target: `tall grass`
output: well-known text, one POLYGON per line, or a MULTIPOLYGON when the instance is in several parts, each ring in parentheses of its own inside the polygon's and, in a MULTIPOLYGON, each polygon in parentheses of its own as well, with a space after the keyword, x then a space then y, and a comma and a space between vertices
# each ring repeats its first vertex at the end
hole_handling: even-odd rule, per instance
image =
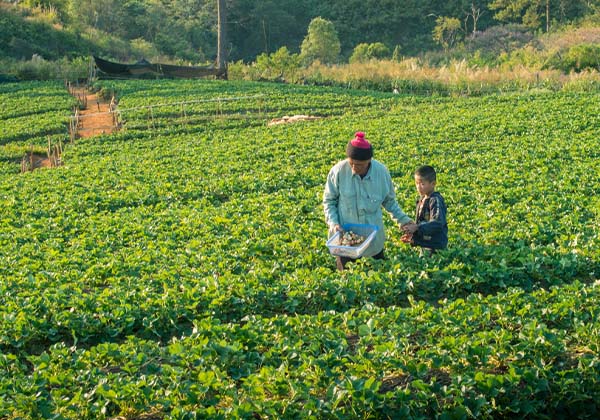
POLYGON ((576 74, 565 74, 558 70, 542 70, 521 65, 514 65, 501 67, 475 66, 469 65, 466 60, 455 60, 446 65, 434 67, 413 58, 398 62, 386 60, 330 66, 315 63, 305 70, 305 82, 312 84, 338 85, 353 88, 364 88, 391 91, 396 90, 400 93, 476 94, 494 91, 519 90, 537 88, 557 90, 567 85, 596 86, 600 83, 600 73, 596 71, 589 71, 576 74))

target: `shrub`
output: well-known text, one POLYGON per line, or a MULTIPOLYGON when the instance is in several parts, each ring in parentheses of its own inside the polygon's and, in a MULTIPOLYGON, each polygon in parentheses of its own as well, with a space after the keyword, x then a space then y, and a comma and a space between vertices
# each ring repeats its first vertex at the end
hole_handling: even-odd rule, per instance
POLYGON ((357 45, 354 50, 349 60, 350 63, 359 63, 368 61, 374 59, 384 59, 389 57, 390 53, 390 49, 381 42, 371 43, 373 44, 362 43, 357 45))
POLYGON ((292 83, 298 83, 302 77, 301 57, 297 54, 291 54, 286 47, 281 47, 279 50, 271 54, 264 53, 258 56, 255 63, 247 65, 240 61, 228 64, 228 77, 233 80, 255 80, 280 81, 292 83))
POLYGON ((562 70, 566 72, 574 71, 579 72, 583 70, 590 69, 600 70, 600 46, 592 44, 582 44, 580 45, 574 46, 569 49, 562 63, 562 70))
POLYGON ((368 44, 366 43, 361 43, 357 45, 356 45, 350 58, 349 57, 349 62, 351 63, 364 62, 368 61, 369 57, 368 56, 368 44))
POLYGON ((86 57, 81 57, 70 60, 65 58, 54 61, 49 61, 35 54, 31 60, 21 61, 6 59, 0 62, 1 67, 5 70, 7 80, 75 80, 87 78, 89 69, 89 61, 86 57))
POLYGON ((241 60, 237 61, 228 63, 227 67, 228 79, 231 80, 255 80, 254 75, 258 72, 252 71, 252 67, 246 64, 241 60))
POLYGON ((57 66, 52 62, 44 60, 41 56, 34 54, 30 60, 21 62, 16 65, 16 77, 21 80, 48 80, 57 79, 57 66))
POLYGON ((468 47, 469 51, 473 51, 480 50, 492 55, 497 56, 502 53, 506 53, 524 46, 533 40, 533 36, 523 25, 504 25, 491 27, 483 32, 478 32, 469 38, 468 47))
POLYGON ((260 79, 274 81, 288 81, 294 83, 298 80, 298 76, 301 65, 301 60, 298 54, 290 54, 289 50, 284 46, 274 53, 268 55, 264 53, 258 56, 255 65, 257 71, 260 79))
POLYGON ((500 54, 503 58, 501 66, 508 69, 515 67, 525 66, 533 70, 543 68, 545 57, 544 53, 530 45, 524 47, 505 54, 500 54))
POLYGON ((568 50, 560 50, 551 55, 545 62, 543 67, 546 69, 557 69, 567 73, 574 71, 579 72, 586 70, 600 70, 600 46, 592 44, 580 44, 569 48, 568 50))

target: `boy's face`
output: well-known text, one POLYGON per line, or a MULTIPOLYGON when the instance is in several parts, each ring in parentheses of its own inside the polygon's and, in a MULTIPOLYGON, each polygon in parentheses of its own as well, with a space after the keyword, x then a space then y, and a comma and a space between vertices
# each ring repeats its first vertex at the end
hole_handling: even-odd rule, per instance
POLYGON ((435 191, 435 189, 436 181, 429 181, 417 175, 415 175, 415 182, 416 188, 418 192, 421 196, 428 196, 435 191))

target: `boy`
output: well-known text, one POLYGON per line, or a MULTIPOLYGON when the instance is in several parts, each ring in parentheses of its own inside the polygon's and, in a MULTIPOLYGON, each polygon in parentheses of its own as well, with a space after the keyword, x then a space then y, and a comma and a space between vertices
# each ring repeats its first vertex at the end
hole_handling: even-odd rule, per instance
POLYGON ((420 246, 422 249, 422 254, 428 252, 430 256, 438 249, 443 249, 447 247, 448 237, 447 238, 446 206, 443 197, 439 193, 435 191, 436 183, 436 174, 435 169, 431 166, 421 166, 416 170, 414 175, 416 188, 420 196, 416 205, 416 211, 415 224, 408 224, 402 228, 406 233, 402 236, 401 240, 414 246, 420 246))

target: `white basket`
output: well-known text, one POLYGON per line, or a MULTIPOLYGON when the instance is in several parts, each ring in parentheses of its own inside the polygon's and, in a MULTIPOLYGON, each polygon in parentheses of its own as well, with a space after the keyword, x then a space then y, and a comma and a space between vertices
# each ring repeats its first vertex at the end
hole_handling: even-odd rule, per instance
POLYGON ((339 245, 341 233, 337 232, 328 240, 326 244, 331 254, 335 256, 349 257, 355 259, 361 257, 375 237, 379 228, 378 226, 366 224, 344 224, 342 228, 344 232, 351 231, 366 238, 362 243, 356 246, 349 246, 339 245))

